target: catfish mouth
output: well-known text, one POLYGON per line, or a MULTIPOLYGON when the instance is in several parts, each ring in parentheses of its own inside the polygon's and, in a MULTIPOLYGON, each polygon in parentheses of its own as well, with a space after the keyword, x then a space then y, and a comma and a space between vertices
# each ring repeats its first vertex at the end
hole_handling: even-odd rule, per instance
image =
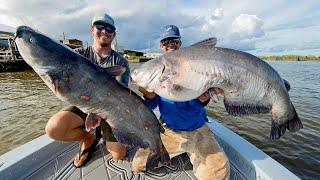
POLYGON ((165 69, 165 66, 163 65, 161 66, 163 67, 154 72, 153 73, 150 78, 149 82, 147 83, 146 90, 153 91, 158 83, 160 82, 160 78, 162 75, 165 69))
POLYGON ((139 69, 134 70, 131 75, 130 77, 133 83, 138 85, 138 86, 142 87, 151 92, 152 92, 154 88, 155 88, 159 81, 159 80, 165 69, 165 66, 162 64, 154 68, 151 69, 147 68, 147 71, 141 70, 141 68, 139 73, 139 69), (153 71, 151 70, 153 69, 153 71))

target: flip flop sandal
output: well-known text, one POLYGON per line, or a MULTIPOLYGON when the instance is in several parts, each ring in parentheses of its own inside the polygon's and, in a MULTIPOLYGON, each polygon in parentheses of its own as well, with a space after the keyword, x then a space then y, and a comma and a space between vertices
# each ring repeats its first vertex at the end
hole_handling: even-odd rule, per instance
POLYGON ((86 158, 81 165, 77 166, 74 164, 74 160, 73 162, 73 166, 77 168, 79 168, 83 166, 91 159, 93 151, 94 152, 96 148, 96 145, 99 143, 101 136, 102 138, 101 133, 101 127, 99 127, 101 126, 97 127, 95 131, 96 137, 95 141, 86 149, 81 149, 81 144, 80 146, 79 151, 78 155, 79 153, 79 160, 84 154, 88 154, 86 158))

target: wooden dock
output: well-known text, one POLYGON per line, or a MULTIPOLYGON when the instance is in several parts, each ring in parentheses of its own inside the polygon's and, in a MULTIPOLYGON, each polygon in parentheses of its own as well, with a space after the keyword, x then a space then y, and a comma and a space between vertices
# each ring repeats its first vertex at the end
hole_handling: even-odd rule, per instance
POLYGON ((28 70, 32 69, 23 59, 17 50, 13 49, 9 50, 0 51, 0 73, 3 72, 14 72, 28 70))
POLYGON ((3 72, 14 72, 27 70, 32 69, 23 59, 20 54, 16 45, 13 41, 13 37, 14 37, 13 33, 8 32, 0 31, 0 73, 3 72))
POLYGON ((22 59, 18 59, 16 60, 0 60, 0 73, 5 72, 15 72, 27 70, 31 70, 32 68, 22 59))

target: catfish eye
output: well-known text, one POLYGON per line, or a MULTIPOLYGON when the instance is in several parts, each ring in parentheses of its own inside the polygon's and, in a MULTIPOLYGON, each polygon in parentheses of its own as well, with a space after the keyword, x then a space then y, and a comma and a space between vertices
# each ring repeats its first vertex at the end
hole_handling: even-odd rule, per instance
POLYGON ((29 39, 30 43, 34 43, 35 42, 34 38, 30 37, 32 38, 29 39))

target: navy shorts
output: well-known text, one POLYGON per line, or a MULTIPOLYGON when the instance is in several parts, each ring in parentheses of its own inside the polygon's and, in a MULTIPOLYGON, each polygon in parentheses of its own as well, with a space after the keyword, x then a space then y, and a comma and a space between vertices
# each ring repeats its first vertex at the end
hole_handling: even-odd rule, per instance
MULTIPOLYGON (((102 135, 104 142, 109 141, 113 142, 117 142, 117 141, 112 132, 111 126, 104 120, 102 120, 100 124, 101 127, 102 135)), ((78 108, 74 106, 68 106, 63 108, 62 107, 61 111, 68 111, 74 113, 80 117, 83 121, 84 122, 82 126, 79 128, 85 129, 85 122, 87 115, 87 114, 83 112, 78 108)))

